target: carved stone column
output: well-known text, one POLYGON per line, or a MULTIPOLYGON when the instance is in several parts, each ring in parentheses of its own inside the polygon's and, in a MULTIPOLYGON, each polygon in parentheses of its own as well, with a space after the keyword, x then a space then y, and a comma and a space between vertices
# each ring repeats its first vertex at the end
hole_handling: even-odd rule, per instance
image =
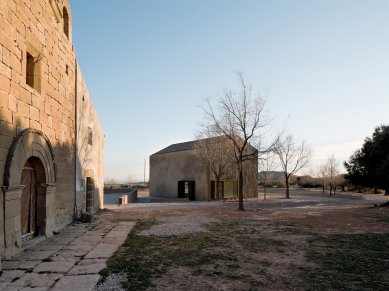
POLYGON ((55 203, 56 185, 54 184, 46 184, 45 186, 46 190, 45 201, 46 211, 45 220, 44 233, 46 237, 50 237, 53 236, 54 227, 55 227, 56 208, 55 203))
POLYGON ((6 253, 14 253, 15 249, 21 247, 22 243, 21 238, 21 198, 23 190, 25 186, 23 185, 11 185, 13 186, 3 187, 4 197, 4 225, 5 241, 6 253))

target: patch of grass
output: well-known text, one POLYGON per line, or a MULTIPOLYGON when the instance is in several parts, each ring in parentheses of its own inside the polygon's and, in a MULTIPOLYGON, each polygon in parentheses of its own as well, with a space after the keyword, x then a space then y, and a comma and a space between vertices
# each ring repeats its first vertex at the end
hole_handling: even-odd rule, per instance
POLYGON ((305 268, 302 273, 310 290, 353 290, 358 289, 381 290, 389 290, 389 283, 386 277, 389 269, 389 234, 348 234, 346 235, 316 236, 309 240, 310 245, 307 253, 308 259, 317 264, 317 269, 305 268))
POLYGON ((389 217, 377 217, 376 216, 375 221, 380 222, 384 222, 389 223, 389 217))
POLYGON ((164 275, 170 267, 183 267, 189 269, 194 276, 200 275, 231 280, 237 280, 246 283, 254 289, 261 284, 255 277, 255 272, 249 275, 242 265, 251 264, 259 272, 266 270, 267 264, 262 265, 255 261, 250 254, 262 252, 278 251, 286 247, 286 243, 263 236, 258 229, 259 223, 248 220, 226 220, 211 223, 207 225, 209 232, 202 232, 185 235, 164 237, 152 236, 139 236, 140 232, 156 224, 156 220, 145 220, 137 222, 124 244, 107 262, 107 267, 99 273, 104 278, 113 273, 126 273, 128 280, 122 286, 128 290, 144 290, 152 286, 153 280, 164 275))

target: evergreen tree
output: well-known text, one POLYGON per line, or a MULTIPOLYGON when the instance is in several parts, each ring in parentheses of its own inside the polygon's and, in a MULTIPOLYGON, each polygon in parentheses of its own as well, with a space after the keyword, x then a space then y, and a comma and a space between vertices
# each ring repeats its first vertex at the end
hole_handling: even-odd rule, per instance
POLYGON ((379 188, 385 190, 385 194, 389 194, 389 125, 381 125, 376 128, 373 134, 372 138, 367 137, 364 142, 363 146, 352 155, 349 160, 344 163, 347 171, 345 178, 355 185, 374 188, 376 190, 379 188))

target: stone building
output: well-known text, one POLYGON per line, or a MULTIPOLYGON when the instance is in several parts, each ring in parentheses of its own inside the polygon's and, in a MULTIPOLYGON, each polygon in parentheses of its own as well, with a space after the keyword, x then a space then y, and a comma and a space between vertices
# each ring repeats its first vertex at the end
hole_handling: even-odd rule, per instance
POLYGON ((82 211, 94 211, 103 206, 103 149, 104 135, 75 56, 72 40, 72 22, 71 11, 67 0, 0 0, 0 185, 2 190, 0 197, 0 257, 9 257, 20 251, 24 245, 41 236, 51 236, 78 217, 82 211))
MULTIPOLYGON (((150 197, 177 198, 188 198, 191 200, 211 200, 219 198, 230 198, 238 196, 238 174, 235 168, 227 175, 223 177, 219 183, 219 197, 215 196, 217 184, 215 179, 206 163, 202 162, 199 156, 196 152, 198 148, 197 140, 181 143, 173 144, 150 156, 150 197)), ((258 162, 257 151, 253 150, 256 154, 255 158, 244 162, 244 174, 243 193, 245 198, 257 197, 258 193, 258 162)))

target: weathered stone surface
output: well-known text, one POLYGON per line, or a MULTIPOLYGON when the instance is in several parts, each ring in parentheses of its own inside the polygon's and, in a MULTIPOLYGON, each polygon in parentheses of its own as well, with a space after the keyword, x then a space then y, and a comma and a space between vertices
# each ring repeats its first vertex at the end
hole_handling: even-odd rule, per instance
POLYGON ((24 261, 31 260, 43 260, 48 258, 55 253, 57 252, 52 250, 48 251, 33 251, 27 250, 29 251, 25 251, 19 254, 14 257, 14 260, 20 260, 24 261))
POLYGON ((128 232, 130 231, 124 230, 113 230, 109 232, 105 237, 122 237, 127 238, 128 232))
POLYGON ((40 243, 30 248, 29 249, 29 250, 36 251, 58 251, 62 249, 65 245, 59 244, 46 244, 40 243))
POLYGON ((124 222, 119 222, 119 224, 113 229, 116 230, 127 230, 129 233, 136 223, 135 221, 122 221, 124 222))
POLYGON ((31 273, 27 273, 24 275, 19 279, 12 283, 9 287, 48 287, 52 286, 55 282, 57 280, 63 276, 60 274, 43 274, 31 273))
MULTIPOLYGON (((72 26, 71 17, 65 18, 65 10, 70 14, 69 0, 54 1, 42 0, 0 0, 0 170, 0 185, 18 186, 21 181, 21 175, 27 160, 34 156, 33 169, 43 167, 43 171, 37 171, 37 186, 45 185, 48 189, 41 201, 46 200, 38 206, 36 223, 41 235, 50 236, 56 231, 62 229, 73 220, 75 205, 78 212, 86 209, 84 198, 85 189, 75 189, 76 181, 85 180, 87 175, 94 182, 94 205, 88 205, 93 211, 103 207, 103 149, 104 135, 81 71, 77 64, 72 42, 72 26), (25 141, 20 138, 24 130, 32 130, 36 134, 32 140, 25 141), (6 165, 6 159, 1 155, 3 151, 15 150, 12 161, 6 165), (92 128, 92 147, 84 148, 85 137, 92 128), (76 162, 88 160, 88 169, 84 168, 84 164, 76 162), (74 153, 74 147, 77 143, 78 151, 74 153), (54 186, 55 193, 49 191, 54 186), (10 148, 13 141, 17 144, 10 148), (3 181, 5 176, 10 181, 3 181), (54 167, 54 155, 56 167, 54 167)), ((21 243, 21 220, 20 216, 21 203, 19 198, 15 203, 3 201, 3 207, 7 212, 0 216, 0 224, 5 228, 0 235, 5 243, 0 249, 1 257, 10 257, 20 251, 21 243)), ((88 230, 92 226, 73 224, 67 232, 70 239, 75 238, 88 230)), ((44 244, 67 244, 70 240, 54 241, 44 244)))
POLYGON ((1 282, 11 282, 21 277, 25 274, 25 271, 17 270, 3 270, 1 274, 0 281, 1 282))
POLYGON ((72 290, 93 290, 97 283, 100 277, 99 275, 80 275, 78 276, 65 276, 60 279, 53 287, 51 290, 55 291, 72 290))
POLYGON ((86 253, 90 251, 95 245, 96 244, 90 245, 79 245, 71 243, 65 246, 64 245, 63 251, 73 251, 84 252, 86 253))
POLYGON ((43 245, 65 245, 69 243, 75 239, 72 237, 60 237, 54 236, 56 237, 52 237, 46 240, 41 243, 43 245))
POLYGON ((125 242, 126 238, 127 237, 108 237, 104 238, 101 242, 103 244, 108 244, 117 246, 117 247, 121 245, 125 242))
POLYGON ((0 290, 9 290, 7 287, 12 283, 10 282, 0 282, 0 290))
POLYGON ((83 245, 81 246, 88 245, 94 246, 98 243, 99 243, 102 238, 102 236, 90 236, 85 233, 84 235, 74 240, 71 244, 74 245, 83 245))
POLYGON ((49 290, 49 287, 9 287, 8 286, 7 291, 45 291, 49 290))
POLYGON ((68 272, 69 275, 73 275, 92 274, 97 274, 103 269, 106 267, 106 260, 104 259, 84 259, 86 260, 82 260, 76 265, 68 272))
POLYGON ((86 259, 103 258, 107 258, 111 257, 118 247, 118 245, 103 244, 99 244, 84 257, 86 259))
POLYGON ((70 262, 74 264, 81 260, 81 256, 76 256, 71 254, 73 253, 62 252, 54 256, 50 257, 50 258, 52 262, 70 262))
POLYGON ((34 268, 33 272, 36 273, 44 272, 51 273, 65 273, 69 271, 74 265, 74 263, 72 262, 61 262, 57 261, 55 262, 43 262, 34 268))
POLYGON ((15 269, 26 270, 31 269, 33 268, 41 262, 42 261, 37 260, 33 261, 13 261, 7 260, 9 261, 4 261, 2 262, 2 266, 4 270, 17 270, 15 269))

